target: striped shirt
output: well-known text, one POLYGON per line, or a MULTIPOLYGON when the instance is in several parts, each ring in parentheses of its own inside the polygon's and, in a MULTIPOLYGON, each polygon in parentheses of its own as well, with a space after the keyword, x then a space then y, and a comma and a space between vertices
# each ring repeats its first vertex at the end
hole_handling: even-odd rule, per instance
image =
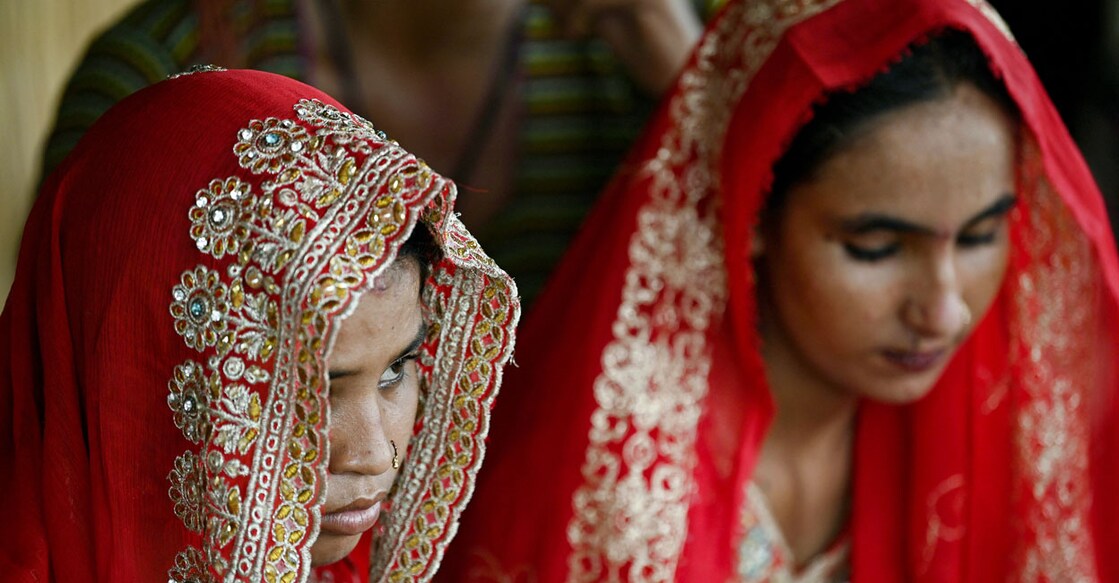
MULTIPOLYGON (((482 229, 472 227, 484 249, 515 278, 527 305, 539 292, 604 185, 639 132, 655 104, 636 87, 605 43, 596 39, 573 40, 562 37, 541 0, 532 0, 527 8, 521 45, 517 49, 517 75, 522 85, 519 155, 513 197, 482 229)), ((98 117, 119 100, 144 87, 197 64, 213 63, 225 66, 260 69, 306 81, 311 63, 306 57, 306 31, 297 14, 296 0, 231 0, 226 14, 201 14, 193 0, 146 0, 94 40, 68 83, 44 155, 43 175, 56 167, 98 117), (228 18, 232 39, 205 38, 204 18, 228 18), (239 62, 228 62, 231 54, 239 62)))

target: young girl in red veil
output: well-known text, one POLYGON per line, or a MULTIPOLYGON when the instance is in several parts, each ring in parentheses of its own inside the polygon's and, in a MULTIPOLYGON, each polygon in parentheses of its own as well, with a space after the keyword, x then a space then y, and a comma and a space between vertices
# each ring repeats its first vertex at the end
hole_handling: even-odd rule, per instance
POLYGON ((438 567, 481 464, 490 408, 511 349, 520 304, 513 283, 480 249, 452 211, 456 187, 364 121, 310 86, 270 73, 215 70, 180 76, 144 89, 110 109, 45 184, 24 232, 18 271, 0 322, 0 494, 10 505, 0 529, 0 580, 9 581, 307 582, 427 581, 438 567))
POLYGON ((494 423, 492 455, 443 573, 448 580, 520 582, 583 581, 845 581, 870 582, 1119 581, 1119 449, 1116 362, 1119 265, 1099 191, 1021 50, 999 17, 981 0, 754 0, 731 2, 711 26, 624 170, 615 178, 523 329, 517 359, 494 423))

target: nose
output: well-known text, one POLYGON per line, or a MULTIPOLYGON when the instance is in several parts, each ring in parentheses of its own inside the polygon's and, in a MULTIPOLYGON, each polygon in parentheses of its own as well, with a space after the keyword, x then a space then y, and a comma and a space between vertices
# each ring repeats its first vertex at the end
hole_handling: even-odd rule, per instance
POLYGON ((356 474, 373 476, 382 474, 393 468, 394 460, 394 447, 384 430, 380 408, 374 400, 363 402, 342 402, 333 407, 331 425, 329 431, 330 441, 329 445, 330 451, 329 471, 333 474, 356 474))
POLYGON ((964 297, 954 261, 949 251, 929 263, 922 277, 916 278, 903 307, 903 318, 908 326, 922 336, 943 337, 953 337, 963 334, 971 323, 972 317, 970 307, 964 297))

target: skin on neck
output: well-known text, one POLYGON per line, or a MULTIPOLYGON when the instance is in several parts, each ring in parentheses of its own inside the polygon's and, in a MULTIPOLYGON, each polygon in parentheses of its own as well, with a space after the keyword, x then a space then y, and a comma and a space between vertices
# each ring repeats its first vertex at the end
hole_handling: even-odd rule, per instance
POLYGON ((811 178, 796 185, 779 214, 759 229, 765 236, 757 246, 762 354, 776 409, 775 421, 762 449, 756 476, 797 558, 803 561, 825 550, 846 520, 851 478, 852 431, 859 398, 894 404, 912 403, 928 394, 969 332, 972 311, 980 318, 994 300, 1004 278, 1009 252, 1006 217, 1014 202, 1017 123, 998 102, 973 85, 961 83, 945 97, 920 101, 871 118, 871 125, 822 161, 811 178))
POLYGON ((775 407, 775 416, 764 441, 753 477, 754 483, 761 489, 793 555, 792 559, 799 569, 824 551, 841 531, 847 519, 855 417, 859 397, 838 390, 809 373, 802 359, 790 349, 791 342, 774 342, 773 334, 781 334, 780 327, 769 321, 773 312, 767 299, 761 294, 760 326, 763 338, 768 337, 771 341, 762 343, 762 354, 768 383, 775 407))
MULTIPOLYGON (((763 360, 776 411, 767 441, 771 441, 783 451, 793 453, 813 451, 821 447, 843 449, 850 443, 854 418, 857 410, 858 396, 839 391, 811 373, 810 369, 792 349, 792 343, 787 340, 783 342, 764 342, 762 348, 763 360)), ((761 323, 763 337, 782 334, 780 327, 769 321, 767 315, 773 311, 763 304, 761 323)))

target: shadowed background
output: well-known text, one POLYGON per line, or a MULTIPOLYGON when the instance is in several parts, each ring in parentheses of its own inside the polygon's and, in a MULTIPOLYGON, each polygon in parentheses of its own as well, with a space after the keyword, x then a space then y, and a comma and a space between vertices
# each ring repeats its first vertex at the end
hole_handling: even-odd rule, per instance
MULTIPOLYGON (((121 15, 138 0, 0 0, 0 79, 4 80, 0 100, 0 126, 4 137, 0 165, 0 303, 6 298, 14 273, 17 251, 25 218, 36 193, 44 139, 54 121, 55 109, 66 81, 93 36, 121 15)), ((1114 225, 1119 217, 1119 0, 1082 0, 1064 3, 1037 3, 1018 0, 993 0, 1030 58, 1084 153, 1105 195, 1114 225)))

